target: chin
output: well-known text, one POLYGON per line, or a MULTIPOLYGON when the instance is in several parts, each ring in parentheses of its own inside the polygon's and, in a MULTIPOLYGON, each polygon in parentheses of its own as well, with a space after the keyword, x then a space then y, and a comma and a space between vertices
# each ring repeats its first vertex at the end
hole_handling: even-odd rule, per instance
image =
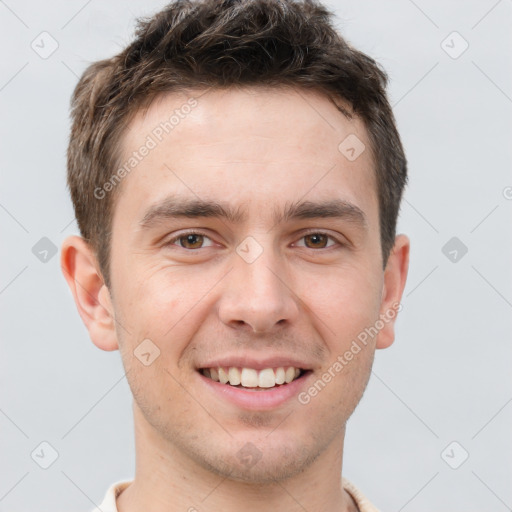
POLYGON ((310 466, 320 454, 316 447, 301 444, 300 439, 289 436, 285 437, 276 435, 273 440, 264 437, 244 435, 223 446, 217 445, 215 451, 210 448, 206 451, 204 444, 193 448, 189 445, 188 450, 192 449, 193 453, 188 453, 197 463, 205 469, 222 477, 249 484, 264 485, 284 481, 300 473, 310 466))

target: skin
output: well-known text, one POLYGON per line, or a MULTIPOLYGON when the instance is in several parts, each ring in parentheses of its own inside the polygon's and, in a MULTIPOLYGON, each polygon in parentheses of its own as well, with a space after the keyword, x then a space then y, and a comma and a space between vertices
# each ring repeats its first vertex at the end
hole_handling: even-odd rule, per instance
POLYGON ((212 393, 197 374, 198 365, 226 354, 296 356, 307 362, 311 370, 302 389, 307 389, 346 352, 357 335, 400 302, 408 273, 410 239, 399 234, 384 271, 382 267, 376 182, 368 135, 361 120, 345 118, 323 94, 314 91, 249 88, 166 94, 154 101, 146 112, 138 112, 124 137, 122 149, 126 158, 141 145, 154 128, 193 95, 199 103, 123 180, 114 212, 111 259, 111 290, 105 286, 94 253, 80 236, 68 237, 63 244, 61 266, 94 345, 106 351, 119 349, 132 392, 136 443, 136 473, 134 482, 116 499, 120 512, 198 510, 248 511, 273 510, 344 511, 357 510, 350 496, 340 485, 346 422, 360 400, 369 379, 375 349, 388 347, 393 342, 395 315, 307 405, 294 398, 270 410, 245 410, 212 393), (139 223, 150 206, 175 193, 191 198, 223 201, 246 212, 247 218, 238 224, 219 218, 167 218, 144 230, 139 223), (346 199, 365 213, 366 228, 345 218, 296 219, 275 225, 271 214, 298 200, 318 201, 331 198, 346 199), (337 147, 349 134, 355 134, 367 147, 355 161, 349 161, 337 147), (133 353, 143 339, 149 339, 160 349, 160 355, 147 367, 133 353), (259 257, 249 264, 235 250, 250 235, 263 250, 259 257), (240 461, 239 452, 248 442, 255 446, 261 457, 253 466, 240 461), (170 240, 191 227, 207 235, 187 243, 187 238, 170 240), (305 236, 318 231, 334 238, 305 236))

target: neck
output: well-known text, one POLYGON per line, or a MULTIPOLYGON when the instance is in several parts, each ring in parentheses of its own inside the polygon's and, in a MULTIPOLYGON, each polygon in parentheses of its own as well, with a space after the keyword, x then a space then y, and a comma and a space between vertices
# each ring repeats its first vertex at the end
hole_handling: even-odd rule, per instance
POLYGON ((340 436, 303 471, 292 477, 268 483, 255 483, 238 481, 216 473, 194 461, 178 447, 161 438, 134 404, 136 456, 136 469, 134 481, 117 499, 118 512, 134 512, 145 509, 154 512, 195 512, 206 509, 211 510, 259 512, 263 509, 309 512, 341 512, 357 510, 350 496, 341 487, 341 477, 344 431, 340 431, 340 436))

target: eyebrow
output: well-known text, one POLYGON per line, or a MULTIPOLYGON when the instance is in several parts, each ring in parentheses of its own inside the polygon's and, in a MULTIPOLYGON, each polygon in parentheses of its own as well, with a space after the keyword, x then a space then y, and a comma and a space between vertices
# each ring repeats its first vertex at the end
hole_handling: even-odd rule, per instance
MULTIPOLYGON (((244 223, 247 219, 247 212, 239 207, 235 208, 225 202, 181 197, 177 196, 170 196, 148 208, 139 224, 143 229, 148 229, 164 221, 177 218, 220 218, 235 224, 244 223)), ((321 201, 299 201, 291 203, 286 203, 283 209, 274 208, 272 218, 275 225, 292 220, 301 219, 334 218, 345 220, 364 230, 368 229, 365 213, 357 206, 345 200, 339 199, 321 201)))

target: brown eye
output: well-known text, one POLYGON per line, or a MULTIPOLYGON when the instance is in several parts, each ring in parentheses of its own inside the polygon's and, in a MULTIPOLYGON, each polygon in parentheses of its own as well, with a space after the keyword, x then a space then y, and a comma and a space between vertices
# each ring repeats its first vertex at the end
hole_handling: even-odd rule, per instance
POLYGON ((304 241, 308 241, 312 244, 308 246, 308 242, 306 242, 306 246, 310 248, 325 248, 330 237, 327 235, 320 233, 309 234, 304 236, 304 241))
POLYGON ((194 231, 189 232, 181 233, 171 239, 164 245, 168 247, 173 247, 177 246, 190 251, 204 248, 214 246, 209 236, 203 233, 194 231))
POLYGON ((182 247, 186 249, 196 249, 201 247, 204 241, 204 236, 200 234, 187 234, 179 237, 177 240, 179 240, 182 247))

